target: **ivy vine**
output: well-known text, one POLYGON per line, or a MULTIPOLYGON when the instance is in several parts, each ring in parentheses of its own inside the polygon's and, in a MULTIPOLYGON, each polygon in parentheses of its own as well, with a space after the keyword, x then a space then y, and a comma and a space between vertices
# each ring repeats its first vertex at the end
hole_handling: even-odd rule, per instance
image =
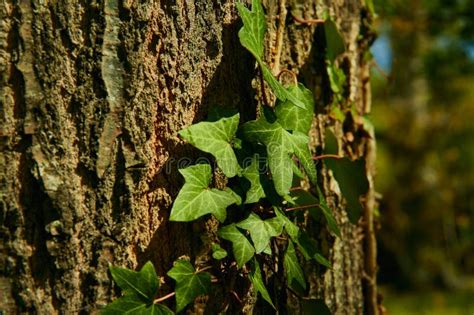
MULTIPOLYGON (((212 154, 218 167, 227 178, 237 178, 223 190, 212 187, 213 170, 210 164, 197 164, 179 170, 185 181, 172 206, 170 221, 189 222, 210 214, 221 222, 217 234, 219 241, 211 245, 213 259, 234 261, 241 274, 251 282, 253 287, 268 304, 276 308, 266 287, 264 272, 269 269, 260 265, 262 254, 275 260, 273 239, 278 238, 278 248, 283 250, 284 277, 280 281, 301 299, 308 286, 306 276, 302 269, 301 260, 312 261, 330 268, 330 263, 321 253, 308 232, 297 224, 292 210, 307 209, 313 217, 324 217, 331 232, 340 237, 341 233, 334 217, 317 182, 315 162, 308 145, 315 104, 312 93, 301 83, 285 86, 272 73, 269 66, 264 62, 264 40, 266 29, 265 16, 260 0, 253 0, 251 10, 238 2, 237 8, 244 25, 238 34, 241 43, 255 58, 262 76, 277 99, 273 107, 263 107, 259 119, 240 124, 240 114, 227 115, 213 121, 200 122, 181 131, 179 135, 190 144, 202 151, 212 154), (307 177, 312 189, 305 190, 294 186, 295 177, 307 177), (228 207, 239 207, 240 215, 228 214, 228 207), (233 250, 230 255, 225 248, 233 250)), ((188 260, 178 259, 166 275, 175 282, 175 291, 161 297, 156 296, 161 284, 151 262, 147 262, 139 272, 117 267, 109 267, 114 281, 121 288, 123 296, 109 304, 102 310, 102 314, 175 314, 163 302, 170 298, 175 297, 176 312, 182 312, 196 297, 209 294, 213 282, 218 276, 210 274, 212 267, 195 268, 188 260)), ((355 223, 361 211, 359 196, 366 192, 368 186, 358 179, 365 176, 363 161, 352 161, 347 158, 339 158, 336 152, 325 152, 334 155, 338 159, 330 159, 327 163, 347 200, 350 220, 355 223), (363 173, 353 177, 354 172, 363 173)), ((325 21, 327 72, 335 99, 339 101, 345 79, 344 72, 335 66, 335 58, 345 51, 344 42, 334 22, 327 15, 325 21)), ((304 298, 305 308, 322 310, 321 301, 304 298)))

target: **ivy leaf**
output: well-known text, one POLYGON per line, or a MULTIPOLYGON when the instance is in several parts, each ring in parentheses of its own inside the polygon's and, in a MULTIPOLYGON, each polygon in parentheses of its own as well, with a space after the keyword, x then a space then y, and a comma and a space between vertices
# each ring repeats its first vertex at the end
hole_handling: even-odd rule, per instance
POLYGON ((325 303, 323 299, 310 299, 308 300, 301 300, 302 304, 303 312, 304 315, 311 315, 315 314, 322 315, 329 315, 333 314, 331 312, 325 303))
POLYGON ((243 21, 243 26, 240 30, 238 35, 241 43, 256 59, 261 69, 263 77, 275 94, 277 98, 283 101, 289 100, 295 105, 304 109, 304 103, 284 87, 273 75, 267 65, 263 62, 264 44, 264 39, 266 28, 265 15, 260 0, 252 0, 252 11, 248 10, 245 6, 240 3, 236 3, 239 14, 243 21))
POLYGON ((256 290, 260 293, 264 300, 266 300, 275 310, 275 307, 265 286, 258 261, 254 259, 251 270, 249 276, 249 278, 256 290))
POLYGON ((265 193, 261 184, 260 179, 260 175, 258 155, 255 155, 252 159, 251 164, 243 170, 242 175, 250 181, 250 187, 246 194, 245 204, 255 203, 259 201, 260 199, 265 197, 265 193))
POLYGON ((308 133, 311 127, 313 119, 314 103, 313 93, 300 83, 297 85, 288 86, 288 91, 294 95, 304 103, 304 108, 296 107, 291 101, 278 102, 275 108, 276 115, 280 124, 285 130, 298 131, 304 134, 308 133))
POLYGON ((334 177, 338 183, 343 195, 347 201, 347 211, 349 219, 352 223, 356 223, 363 211, 363 207, 359 200, 360 196, 365 194, 369 188, 369 184, 366 176, 365 163, 364 159, 360 159, 353 161, 347 158, 337 159, 339 160, 328 159, 325 161, 326 165, 332 170, 334 177))
POLYGON ((132 315, 132 314, 139 315, 170 315, 174 314, 169 308, 163 305, 157 304, 147 304, 142 301, 135 296, 131 295, 127 295, 116 300, 101 310, 100 314, 105 315, 127 314, 132 315))
POLYGON ((297 157, 302 165, 311 182, 315 185, 317 184, 317 174, 312 157, 311 153, 308 146, 309 139, 306 135, 296 131, 294 131, 291 138, 293 141, 293 146, 294 152, 297 157))
POLYGON ((287 232, 290 237, 294 242, 298 242, 299 228, 299 227, 290 220, 279 208, 275 207, 274 206, 274 210, 276 215, 283 223, 285 231, 287 232))
POLYGON ((218 236, 224 239, 232 242, 233 255, 236 260, 238 267, 241 268, 253 257, 255 252, 254 248, 247 238, 238 229, 235 224, 231 224, 223 227, 218 230, 218 236))
POLYGON ((269 123, 263 115, 257 120, 245 123, 242 127, 244 137, 250 142, 256 142, 264 144, 267 150, 268 162, 277 193, 282 196, 287 195, 292 184, 293 176, 293 162, 291 157, 294 153, 299 159, 312 181, 315 180, 316 172, 312 158, 308 148, 308 143, 309 139, 306 135, 296 132, 292 134, 287 131, 277 122, 269 123))
POLYGON ((211 283, 211 275, 206 272, 197 272, 191 264, 185 260, 177 260, 174 264, 173 268, 168 271, 167 275, 176 281, 176 289, 175 287, 176 296, 177 312, 179 312, 183 309, 197 297, 208 293, 211 283))
POLYGON ((320 264, 329 268, 332 267, 330 263, 323 255, 319 250, 317 246, 316 241, 309 236, 307 232, 303 231, 300 231, 297 242, 298 247, 303 255, 307 260, 314 259, 320 264))
POLYGON ((225 117, 215 122, 200 122, 180 131, 179 134, 191 144, 202 151, 212 154, 216 159, 218 165, 227 177, 233 177, 241 171, 235 154, 233 150, 232 145, 238 127, 240 115, 237 114, 233 116, 226 118, 225 117))
POLYGON ((122 290, 124 294, 134 296, 140 299, 146 303, 152 303, 159 286, 158 278, 153 265, 151 262, 147 262, 140 271, 137 272, 129 269, 111 266, 109 269, 115 282, 122 290))
POLYGON ((338 29, 336 23, 331 19, 326 19, 324 24, 324 28, 326 40, 326 56, 330 62, 334 62, 337 56, 341 54, 345 51, 345 44, 342 36, 338 29))
POLYGON ((273 92, 278 99, 283 102, 288 101, 300 108, 305 109, 305 104, 304 100, 300 99, 299 95, 292 90, 285 88, 272 73, 268 66, 262 62, 260 62, 260 66, 264 80, 268 83, 273 92))
POLYGON ((221 223, 226 219, 226 208, 230 205, 236 203, 240 203, 240 197, 228 189, 224 191, 208 187, 212 177, 210 164, 199 164, 178 170, 183 176, 185 180, 185 184, 180 191, 173 205, 170 216, 170 221, 192 221, 204 215, 212 213, 221 223))
POLYGON ((319 187, 317 187, 318 193, 319 203, 319 207, 321 210, 325 218, 328 225, 329 229, 339 237, 341 237, 341 233, 333 214, 326 201, 324 195, 319 187))
POLYGON ((328 75, 330 83, 331 90, 336 94, 338 94, 342 93, 344 84, 346 80, 346 77, 344 72, 342 69, 338 68, 334 65, 334 63, 329 62, 326 64, 326 68, 328 75))
MULTIPOLYGON (((363 158, 353 161, 346 157, 339 159, 326 159, 324 162, 327 167, 332 171, 334 177, 338 184, 342 194, 345 198, 347 202, 347 212, 349 219, 352 223, 356 223, 363 211, 363 207, 359 200, 361 195, 365 195, 369 188, 369 183, 366 174, 365 160, 363 158)), ((328 130, 326 133, 325 146, 325 153, 330 154, 337 154, 337 140, 333 134, 328 130)))
POLYGON ((212 257, 217 260, 220 260, 226 257, 228 252, 219 245, 214 243, 213 245, 212 243, 212 248, 213 254, 212 252, 212 257))
POLYGON ((304 257, 308 260, 312 259, 316 260, 320 264, 330 268, 330 263, 320 252, 317 248, 315 241, 305 232, 300 230, 298 226, 294 223, 278 208, 274 206, 275 215, 280 218, 283 222, 285 231, 287 232, 293 242, 297 244, 300 250, 304 257))
POLYGON ((265 220, 262 220, 259 216, 254 213, 251 213, 248 218, 236 224, 237 227, 247 230, 250 234, 252 240, 254 244, 255 250, 257 254, 262 252, 269 246, 269 242, 271 238, 277 236, 281 234, 283 229, 283 222, 277 217, 265 220))
POLYGON ((298 261, 298 260, 293 242, 289 239, 287 249, 284 258, 284 266, 289 286, 292 286, 293 281, 295 281, 304 289, 306 289, 306 283, 303 271, 298 261))
POLYGON ((239 3, 236 4, 239 14, 242 19, 244 25, 240 30, 238 34, 241 44, 252 53, 259 63, 262 62, 264 49, 264 38, 266 30, 265 15, 260 0, 252 0, 252 11, 248 10, 243 4, 239 3))

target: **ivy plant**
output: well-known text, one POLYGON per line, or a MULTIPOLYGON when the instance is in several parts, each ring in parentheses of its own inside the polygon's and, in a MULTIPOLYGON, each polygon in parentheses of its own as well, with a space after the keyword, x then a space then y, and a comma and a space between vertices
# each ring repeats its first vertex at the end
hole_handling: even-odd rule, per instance
MULTIPOLYGON (((309 147, 309 133, 312 125, 315 105, 312 92, 301 83, 284 86, 273 74, 264 57, 264 42, 266 27, 264 11, 260 0, 253 0, 251 10, 238 2, 237 8, 244 25, 238 34, 241 44, 253 55, 260 70, 260 74, 276 97, 275 105, 263 108, 260 116, 255 120, 242 123, 240 115, 235 113, 221 117, 214 112, 210 121, 199 122, 180 131, 181 138, 198 149, 213 156, 217 166, 226 178, 235 178, 223 189, 213 188, 212 181, 214 172, 210 164, 197 164, 178 170, 184 179, 184 184, 174 200, 170 215, 170 221, 189 222, 212 216, 219 222, 215 240, 207 245, 212 258, 215 262, 206 266, 193 266, 190 261, 183 258, 176 260, 164 278, 168 286, 174 286, 174 291, 160 297, 160 282, 152 264, 148 261, 139 272, 117 267, 109 267, 115 283, 121 288, 123 295, 102 310, 102 314, 171 314, 169 299, 174 297, 175 312, 184 311, 196 298, 210 293, 214 282, 224 281, 222 268, 233 268, 252 285, 256 293, 273 308, 277 309, 267 288, 266 280, 270 272, 294 294, 299 298, 305 310, 328 310, 323 301, 307 298, 308 280, 303 269, 303 263, 317 263, 330 268, 330 263, 319 250, 316 242, 298 221, 299 213, 308 210, 313 218, 324 218, 330 231, 337 237, 342 237, 338 224, 317 181, 317 173, 314 159, 309 147), (278 255, 282 255, 283 271, 273 271, 272 267, 279 259, 278 255), (306 179, 309 188, 293 187, 301 178, 306 179), (239 210, 230 212, 231 207, 239 210)), ((361 211, 359 196, 365 192, 367 187, 359 184, 359 177, 365 176, 360 162, 343 158, 331 160, 327 163, 347 200, 350 218, 355 223, 361 211), (355 169, 357 180, 351 177, 355 169)), ((336 95, 340 95, 344 79, 343 72, 335 68, 335 58, 345 51, 345 45, 334 21, 327 17, 325 25, 327 68, 332 90, 336 95)))

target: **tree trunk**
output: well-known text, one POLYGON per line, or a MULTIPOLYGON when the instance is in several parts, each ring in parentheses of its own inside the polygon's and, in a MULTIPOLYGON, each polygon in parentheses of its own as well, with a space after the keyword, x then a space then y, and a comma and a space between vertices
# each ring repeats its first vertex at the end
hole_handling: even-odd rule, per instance
MULTIPOLYGON (((177 168, 184 166, 183 158, 195 158, 200 154, 179 138, 177 132, 184 127, 203 119, 214 104, 240 109, 244 121, 256 117, 257 102, 254 60, 239 43, 237 34, 241 24, 233 1, 150 1, 112 0, 72 1, 5 0, 0 3, 0 221, 0 311, 10 314, 21 312, 36 312, 40 314, 69 314, 94 312, 109 302, 115 294, 108 271, 109 264, 137 268, 151 259, 160 275, 164 275, 178 256, 185 255, 195 258, 202 252, 202 243, 197 235, 204 226, 168 222, 169 210, 182 184, 177 168)), ((292 69, 315 94, 317 111, 312 134, 315 152, 320 152, 325 129, 330 124, 328 104, 331 94, 324 66, 324 32, 320 26, 296 24, 291 15, 309 19, 321 17, 326 9, 335 18, 347 45, 346 54, 338 61, 348 77, 342 107, 355 106, 359 114, 366 114, 370 109, 369 67, 364 57, 370 36, 364 33, 367 13, 362 0, 316 1, 264 1, 269 29, 266 56, 275 73, 284 68, 292 69)), ((314 274, 312 288, 314 297, 323 297, 334 314, 376 313, 375 268, 375 252, 371 212, 374 201, 372 186, 365 200, 366 212, 357 226, 348 222, 340 195, 329 173, 320 168, 328 200, 342 228, 342 238, 334 238, 324 229, 314 231, 334 266, 314 274)), ((374 149, 374 139, 359 136, 357 120, 347 120, 344 124, 336 123, 335 130, 346 155, 367 158, 367 177, 372 184, 374 149)))

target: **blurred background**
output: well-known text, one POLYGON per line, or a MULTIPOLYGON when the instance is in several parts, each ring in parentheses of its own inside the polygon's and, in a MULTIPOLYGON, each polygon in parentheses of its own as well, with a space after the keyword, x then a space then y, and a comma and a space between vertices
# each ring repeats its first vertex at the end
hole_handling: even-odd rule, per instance
POLYGON ((381 227, 378 233, 379 251, 379 278, 384 304, 389 314, 474 314, 474 62, 474 0, 374 0, 377 17, 376 25, 379 36, 371 49, 377 64, 373 68, 373 105, 371 118, 376 130, 378 145, 378 157, 377 191, 383 196, 378 213, 381 227))

